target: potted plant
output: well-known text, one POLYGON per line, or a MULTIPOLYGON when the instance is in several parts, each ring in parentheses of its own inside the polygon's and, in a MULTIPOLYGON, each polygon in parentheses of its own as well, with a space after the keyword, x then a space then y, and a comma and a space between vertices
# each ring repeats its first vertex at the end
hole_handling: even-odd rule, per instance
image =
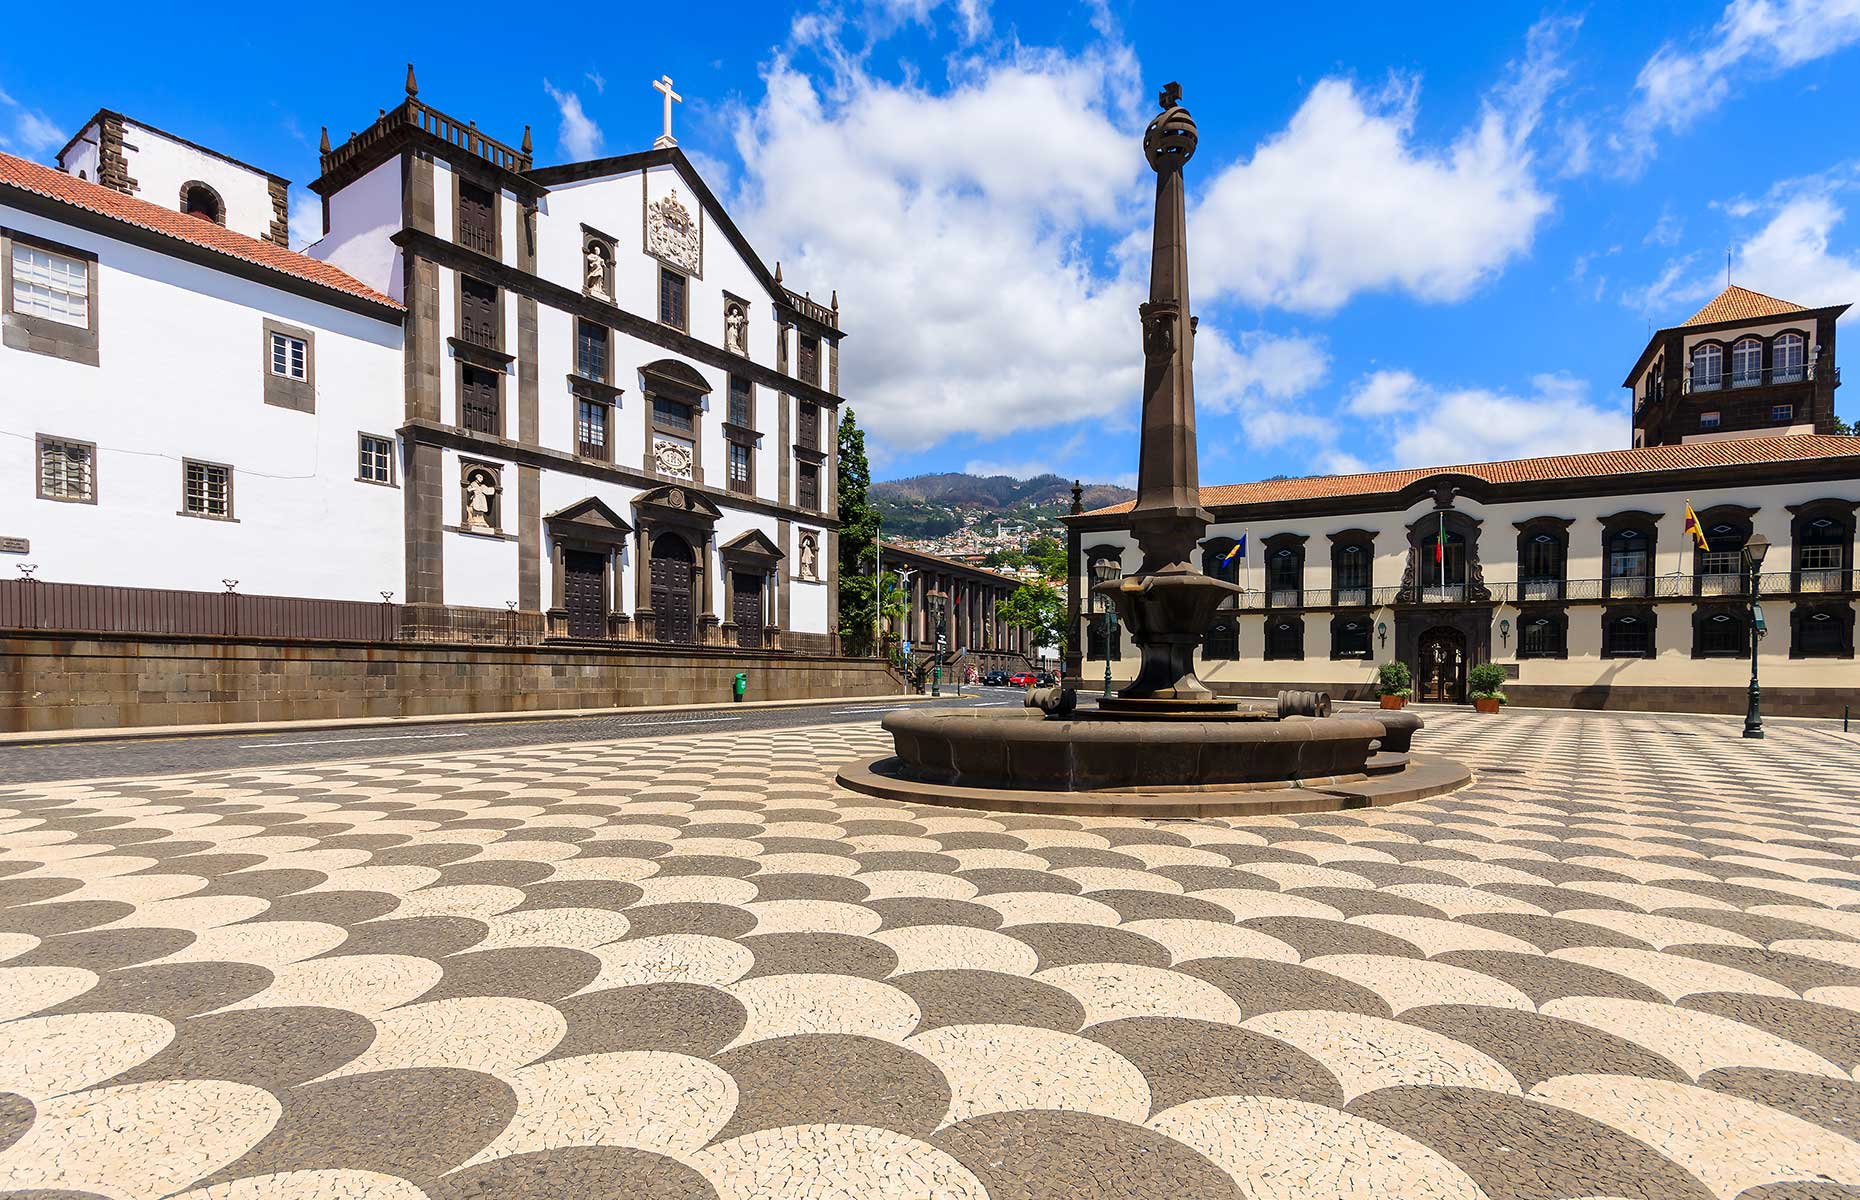
POLYGON ((1497 713, 1508 700, 1502 689, 1507 677, 1504 667, 1495 663, 1483 663, 1471 667, 1468 676, 1469 688, 1476 710, 1482 713, 1497 713))
POLYGON ((1380 706, 1384 709, 1401 709, 1411 696, 1411 675, 1407 665, 1398 660, 1382 664, 1378 669, 1376 686, 1380 699, 1380 706))

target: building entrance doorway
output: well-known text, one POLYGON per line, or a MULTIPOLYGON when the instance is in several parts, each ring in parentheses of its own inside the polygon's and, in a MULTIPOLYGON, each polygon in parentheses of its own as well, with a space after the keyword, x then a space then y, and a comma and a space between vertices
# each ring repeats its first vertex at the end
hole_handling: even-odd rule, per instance
POLYGON ((1465 636, 1459 631, 1445 627, 1435 627, 1422 634, 1418 644, 1418 667, 1415 700, 1425 702, 1458 704, 1466 701, 1467 647, 1465 636))
POLYGON ((693 641, 693 594, 695 558, 688 543, 676 534, 663 534, 653 542, 650 569, 651 603, 655 616, 656 639, 662 642, 689 644, 693 641))
POLYGON ((604 638, 607 633, 607 606, 605 592, 606 570, 606 556, 594 552, 569 549, 563 551, 563 602, 567 617, 567 631, 571 638, 604 638))
POLYGON ((764 644, 765 622, 763 601, 765 576, 740 571, 732 572, 731 615, 737 629, 738 645, 747 648, 759 648, 764 644))

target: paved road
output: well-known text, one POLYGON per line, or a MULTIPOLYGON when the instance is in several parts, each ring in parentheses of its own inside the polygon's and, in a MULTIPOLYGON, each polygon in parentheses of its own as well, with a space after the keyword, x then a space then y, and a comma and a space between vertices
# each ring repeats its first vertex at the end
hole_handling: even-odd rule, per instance
MULTIPOLYGON (((203 770, 318 762, 436 750, 477 750, 578 741, 613 740, 730 730, 759 731, 823 724, 874 722, 885 712, 908 705, 855 699, 784 708, 719 708, 647 713, 620 709, 609 715, 485 722, 291 731, 257 734, 233 733, 0 747, 0 783, 155 775, 203 770)), ((1017 706, 1024 702, 1022 689, 965 687, 963 696, 911 703, 951 707, 1017 706)))

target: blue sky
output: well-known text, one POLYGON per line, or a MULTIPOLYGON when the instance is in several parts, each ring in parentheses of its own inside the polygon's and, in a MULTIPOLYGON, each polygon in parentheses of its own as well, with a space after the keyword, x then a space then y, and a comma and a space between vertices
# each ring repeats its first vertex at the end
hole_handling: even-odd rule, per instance
POLYGON ((1137 142, 1161 83, 1178 79, 1203 134, 1190 174, 1192 299, 1202 320, 1197 363, 1204 482, 1625 446, 1625 374, 1653 326, 1680 322, 1723 284, 1728 250, 1737 283, 1811 305, 1860 298, 1860 0, 1750 0, 1533 9, 1508 5, 1250 7, 1119 2, 1074 5, 896 0, 786 7, 722 1, 706 6, 460 6, 439 17, 336 2, 282 22, 176 21, 166 9, 87 7, 85 24, 110 31, 106 67, 43 51, 68 39, 70 13, 38 5, 18 14, 0 54, 0 147, 45 160, 96 107, 112 107, 304 183, 314 177, 319 126, 339 139, 397 98, 406 60, 417 63, 423 99, 513 142, 530 122, 540 163, 647 148, 661 121, 652 79, 669 72, 682 95, 677 135, 767 258, 781 260, 790 286, 839 295, 847 337, 841 387, 871 434, 880 477, 956 468, 1123 479, 1134 472, 1140 353, 1135 308, 1144 290, 1152 186, 1137 142))

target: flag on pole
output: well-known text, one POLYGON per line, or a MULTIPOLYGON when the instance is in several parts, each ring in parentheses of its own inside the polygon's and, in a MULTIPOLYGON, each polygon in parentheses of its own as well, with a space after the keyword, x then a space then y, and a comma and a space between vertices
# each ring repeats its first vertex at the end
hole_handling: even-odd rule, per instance
POLYGON ((1231 565, 1236 558, 1244 555, 1246 550, 1246 534, 1242 533, 1233 545, 1220 560, 1220 565, 1224 568, 1231 565))
POLYGON ((1685 502, 1683 531, 1685 536, 1692 538, 1700 551, 1709 553, 1709 548, 1706 537, 1698 518, 1688 500, 1685 502))
POLYGON ((1436 545, 1436 564, 1444 564, 1444 551, 1446 543, 1446 531, 1444 523, 1444 511, 1439 516, 1439 530, 1436 545))

